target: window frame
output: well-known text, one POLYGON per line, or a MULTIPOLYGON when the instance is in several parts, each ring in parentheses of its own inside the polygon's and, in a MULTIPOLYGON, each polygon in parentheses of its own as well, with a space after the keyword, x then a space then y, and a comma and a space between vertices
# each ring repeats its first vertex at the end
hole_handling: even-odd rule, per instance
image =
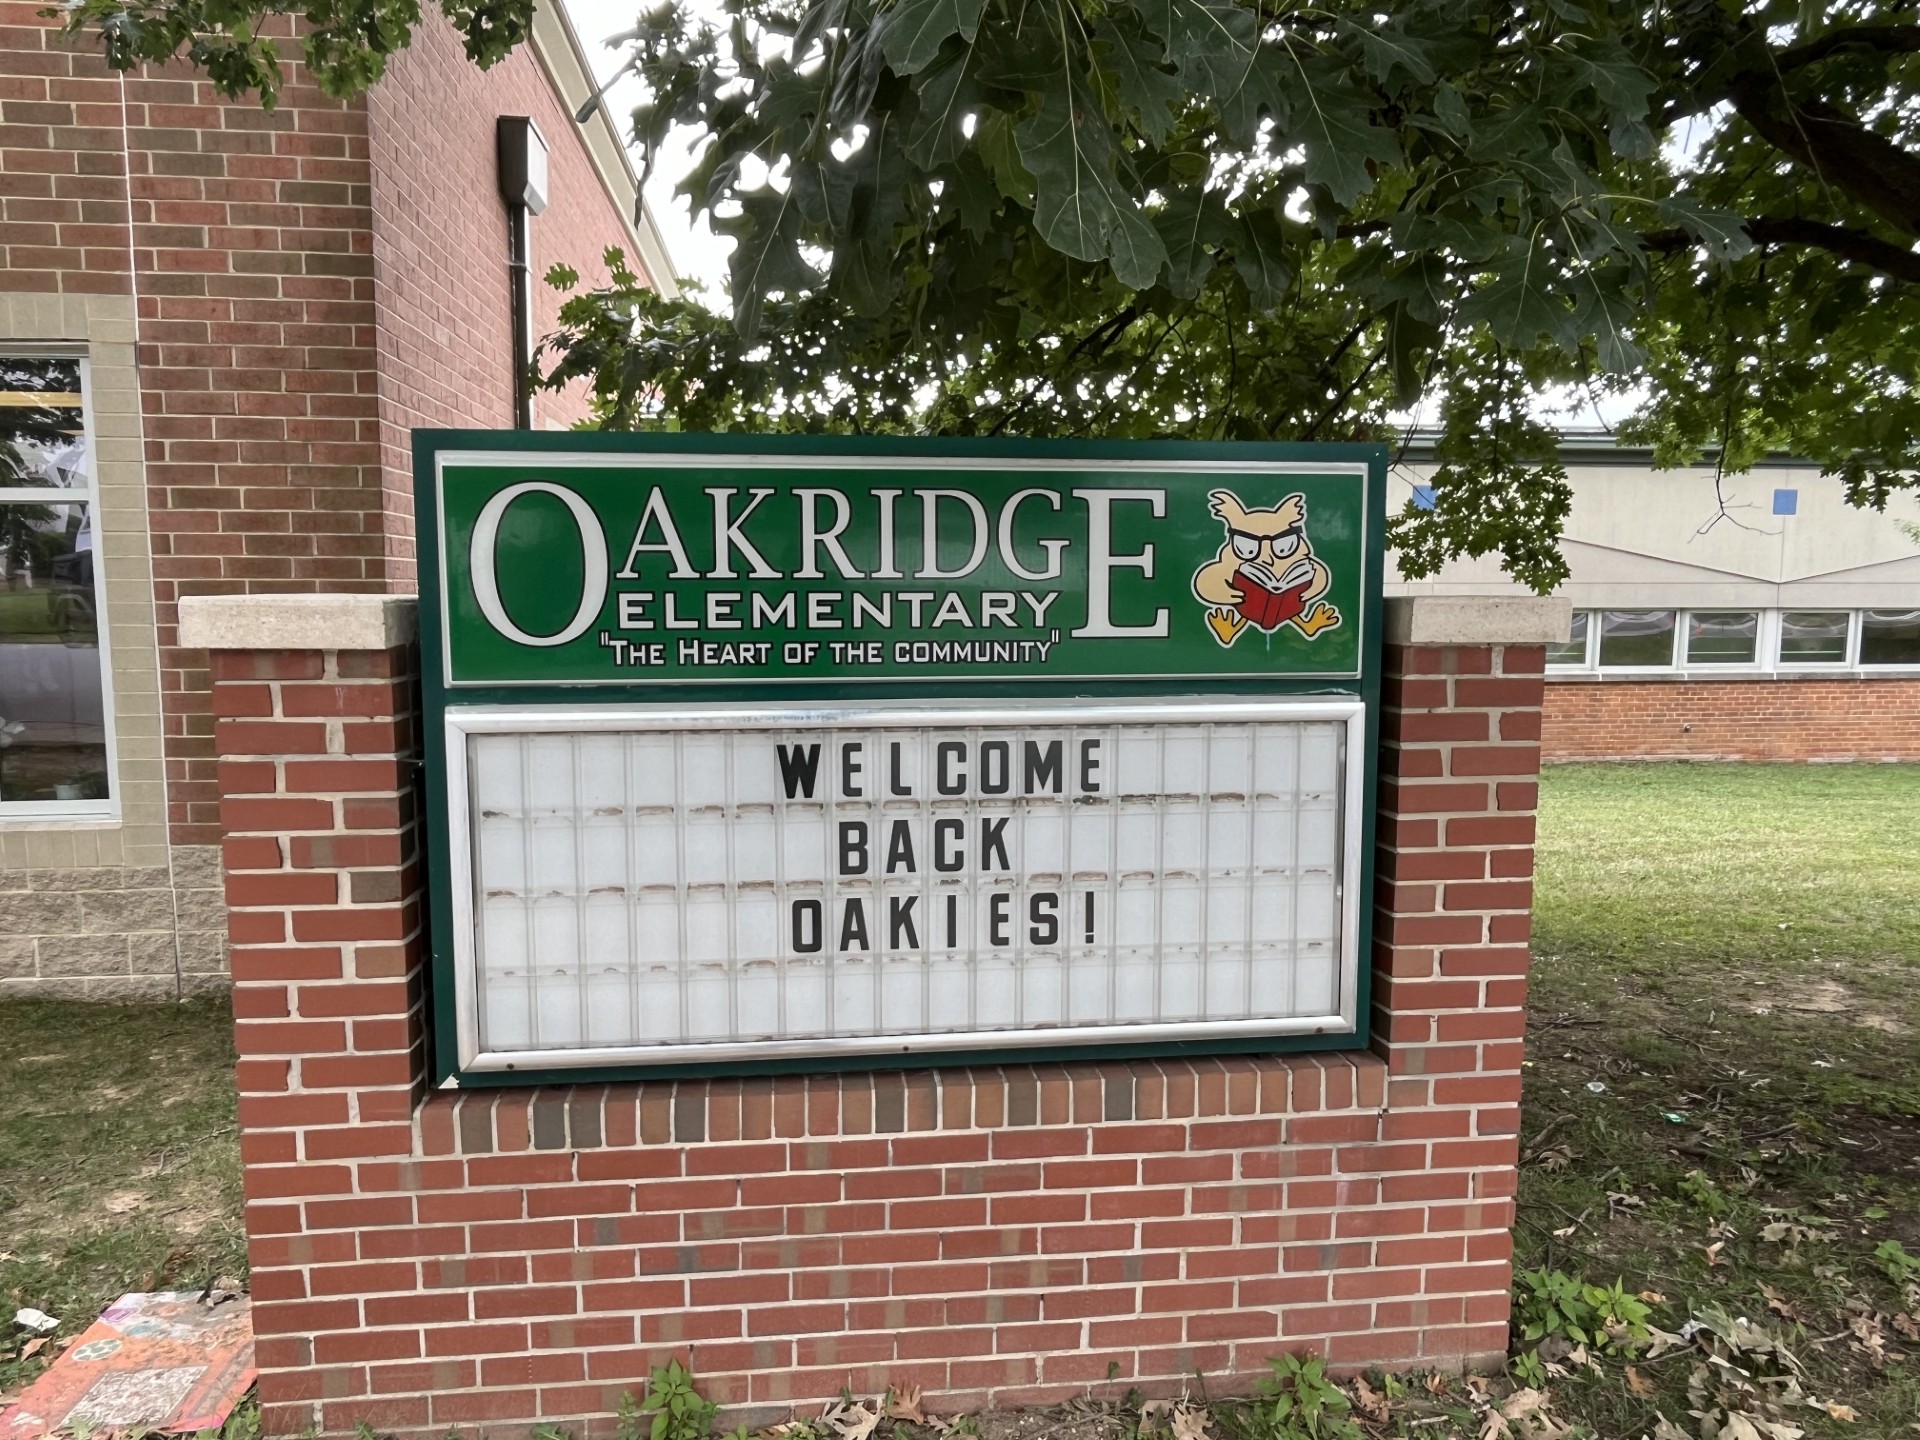
POLYGON ((0 504, 84 504, 93 540, 92 578, 98 661, 100 668, 107 797, 97 800, 0 801, 0 825, 43 824, 50 821, 117 822, 121 817, 121 789, 106 577, 108 563, 103 551, 99 489, 99 449, 90 358, 85 347, 0 340, 0 353, 13 358, 77 361, 80 377, 83 433, 88 446, 85 487, 27 486, 0 485, 0 504))
POLYGON ((1587 621, 1585 634, 1581 638, 1582 652, 1579 660, 1555 661, 1549 656, 1545 664, 1546 675, 1586 673, 1595 669, 1594 661, 1595 637, 1598 628, 1593 619, 1597 612, 1591 609, 1577 608, 1570 612, 1573 618, 1585 616, 1587 621))
MULTIPOLYGON (((1868 611, 1885 612, 1886 606, 1866 606, 1854 611, 1851 666, 1864 677, 1900 676, 1920 671, 1920 661, 1867 662, 1862 657, 1866 635, 1865 618, 1868 611)), ((1920 613, 1920 604, 1911 608, 1920 613)))
MULTIPOLYGON (((1682 653, 1685 618, 1688 612, 1681 607, 1635 606, 1631 607, 1611 607, 1615 612, 1667 613, 1675 617, 1667 661, 1663 664, 1607 665, 1600 660, 1600 649, 1603 637, 1603 624, 1596 619, 1589 619, 1588 653, 1590 667, 1598 674, 1651 674, 1666 673, 1681 668, 1677 658, 1682 653)), ((1609 613, 1609 607, 1597 607, 1589 613, 1598 618, 1609 613)))
POLYGON ((1764 657, 1768 654, 1769 617, 1777 612, 1758 606, 1749 607, 1693 607, 1681 610, 1676 645, 1678 670, 1691 673, 1697 670, 1705 675, 1757 673, 1766 671, 1768 667, 1764 657), (1705 661, 1695 662, 1690 660, 1688 652, 1688 628, 1695 614, 1751 614, 1755 616, 1754 654, 1752 660, 1725 662, 1705 661))
MULTIPOLYGON (((1664 666, 1602 666, 1598 663, 1599 623, 1590 618, 1583 655, 1578 661, 1546 662, 1545 675, 1549 679, 1645 678, 1659 676, 1702 680, 1765 677, 1840 676, 1863 678, 1908 678, 1920 676, 1920 662, 1863 663, 1861 656, 1866 611, 1889 607, 1857 604, 1852 606, 1805 607, 1753 606, 1674 607, 1677 618, 1674 662, 1664 666), (1755 658, 1749 662, 1688 662, 1686 658, 1686 630, 1693 614, 1753 613, 1757 615, 1755 658), (1816 613, 1844 613, 1848 619, 1846 654, 1844 660, 1784 661, 1779 657, 1784 615, 1790 609, 1816 613)), ((1581 606, 1572 613, 1591 617, 1603 614, 1605 607, 1581 606)), ((1661 607, 1613 607, 1654 610, 1661 607)))
POLYGON ((1839 606, 1823 607, 1797 607, 1779 606, 1772 609, 1770 667, 1776 673, 1836 673, 1858 669, 1857 661, 1860 625, 1860 609, 1839 606), (1844 614, 1848 622, 1843 656, 1838 660, 1817 660, 1787 659, 1780 649, 1784 641, 1784 617, 1789 612, 1808 614, 1844 614))

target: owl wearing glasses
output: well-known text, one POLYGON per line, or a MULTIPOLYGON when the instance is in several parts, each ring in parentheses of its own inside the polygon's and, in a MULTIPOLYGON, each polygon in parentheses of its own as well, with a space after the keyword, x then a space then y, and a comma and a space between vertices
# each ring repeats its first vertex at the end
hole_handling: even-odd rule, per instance
POLYGON ((1296 492, 1267 509, 1248 509, 1233 493, 1218 489, 1210 494, 1210 511, 1222 521, 1227 533, 1217 558, 1200 567, 1191 581, 1195 597, 1208 607, 1206 620, 1221 647, 1231 646, 1249 624, 1269 633, 1289 624, 1309 639, 1340 624, 1340 612, 1320 598, 1332 583, 1329 568, 1315 556, 1305 531, 1306 509, 1304 496, 1296 492))

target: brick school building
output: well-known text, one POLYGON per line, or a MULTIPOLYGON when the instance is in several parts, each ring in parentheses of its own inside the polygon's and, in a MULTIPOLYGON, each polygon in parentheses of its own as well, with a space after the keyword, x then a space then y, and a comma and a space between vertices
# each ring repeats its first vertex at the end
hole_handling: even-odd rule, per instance
MULTIPOLYGON (((508 216, 496 179, 496 118, 527 116, 547 143, 550 205, 530 226, 533 275, 562 260, 594 280, 610 245, 655 281, 668 270, 615 126, 603 112, 576 126, 571 113, 595 90, 583 48, 558 7, 541 5, 531 42, 485 73, 466 61, 454 32, 434 13, 371 93, 346 103, 321 95, 294 59, 277 109, 222 101, 202 75, 183 67, 118 74, 22 2, 0 5, 0 995, 165 997, 228 984, 212 698, 206 655, 178 644, 178 600, 198 594, 413 591, 410 427, 512 425, 508 216)), ((582 414, 578 397, 538 396, 533 424, 564 428, 582 414)), ((553 328, 556 298, 535 281, 533 335, 553 328)))

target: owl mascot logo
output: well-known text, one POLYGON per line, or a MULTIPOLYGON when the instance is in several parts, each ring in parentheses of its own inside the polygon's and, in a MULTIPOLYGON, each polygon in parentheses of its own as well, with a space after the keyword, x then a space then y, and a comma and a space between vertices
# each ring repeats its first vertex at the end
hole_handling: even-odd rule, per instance
POLYGON ((1197 569, 1191 585, 1196 598, 1207 606, 1206 620, 1220 646, 1230 648, 1249 624, 1269 633, 1289 624, 1309 639, 1342 623, 1338 610, 1320 598, 1331 585, 1331 571, 1314 553, 1305 531, 1306 509, 1304 495, 1295 492, 1270 509, 1248 509, 1234 493, 1218 489, 1210 494, 1210 511, 1221 520, 1228 534, 1216 558, 1197 569))

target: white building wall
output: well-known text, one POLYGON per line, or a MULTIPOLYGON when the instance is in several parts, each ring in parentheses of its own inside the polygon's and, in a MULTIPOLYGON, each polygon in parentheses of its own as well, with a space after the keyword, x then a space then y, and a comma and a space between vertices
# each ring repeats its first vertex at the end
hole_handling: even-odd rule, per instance
MULTIPOLYGON (((1920 500, 1911 491, 1894 496, 1884 513, 1847 505, 1842 485, 1809 466, 1778 463, 1722 480, 1718 499, 1711 466, 1656 472, 1643 457, 1574 448, 1566 460, 1575 495, 1562 546, 1572 573, 1560 591, 1577 609, 1634 608, 1920 608, 1920 541, 1903 532, 1898 521, 1920 526, 1920 500), (1776 514, 1775 492, 1789 492, 1795 514, 1776 514)), ((1388 552, 1388 594, 1518 594, 1527 592, 1501 574, 1497 557, 1457 562, 1429 580, 1407 581, 1388 552)), ((1411 460, 1393 468, 1386 503, 1390 515, 1407 507, 1433 467, 1411 460)))

